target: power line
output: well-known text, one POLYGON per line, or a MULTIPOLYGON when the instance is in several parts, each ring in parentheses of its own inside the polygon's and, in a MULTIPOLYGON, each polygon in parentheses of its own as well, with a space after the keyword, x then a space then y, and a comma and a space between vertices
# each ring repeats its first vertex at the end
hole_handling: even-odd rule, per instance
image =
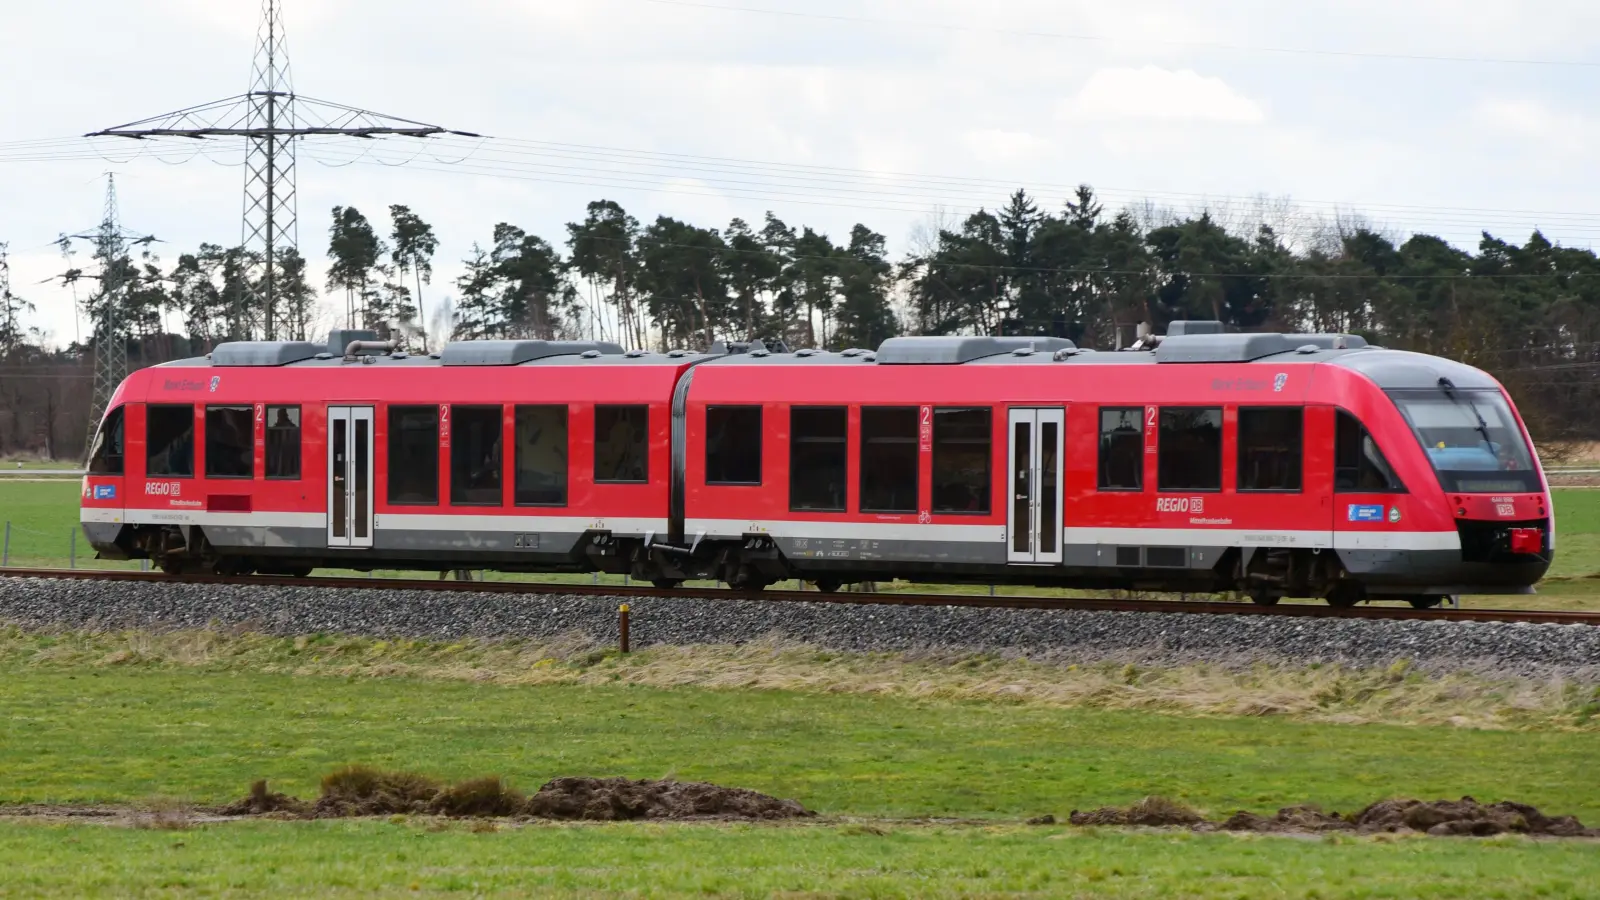
POLYGON ((1600 68, 1600 62, 1587 60, 1521 58, 1422 54, 1242 44, 1229 42, 1158 39, 1141 36, 1133 38, 1040 30, 952 24, 916 19, 895 19, 839 14, 831 14, 705 2, 701 0, 640 0, 658 5, 841 23, 1001 35, 1006 36, 1094 43, 1134 43, 1204 50, 1359 59, 1489 65, 1600 68))

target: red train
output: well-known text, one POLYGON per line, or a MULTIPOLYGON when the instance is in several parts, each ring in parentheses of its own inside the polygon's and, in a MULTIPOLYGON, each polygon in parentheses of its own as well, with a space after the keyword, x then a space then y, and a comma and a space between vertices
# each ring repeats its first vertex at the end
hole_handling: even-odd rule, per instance
POLYGON ((706 577, 753 590, 792 577, 835 591, 844 583, 894 579, 1167 591, 1240 591, 1265 604, 1284 596, 1322 596, 1335 605, 1393 598, 1428 607, 1455 593, 1527 593, 1550 565, 1554 542, 1550 493, 1521 421, 1499 384, 1484 372, 1440 358, 1371 347, 1354 335, 1225 334, 1217 323, 1178 322, 1152 349, 1098 353, 1052 337, 911 337, 888 340, 877 350, 771 352, 759 343, 659 354, 592 342, 490 341, 452 343, 435 355, 408 355, 364 332, 335 332, 328 343, 244 342, 219 345, 211 355, 141 370, 122 383, 100 427, 83 489, 82 526, 103 558, 150 558, 167 571, 299 573, 318 567, 624 573, 662 585, 706 577))

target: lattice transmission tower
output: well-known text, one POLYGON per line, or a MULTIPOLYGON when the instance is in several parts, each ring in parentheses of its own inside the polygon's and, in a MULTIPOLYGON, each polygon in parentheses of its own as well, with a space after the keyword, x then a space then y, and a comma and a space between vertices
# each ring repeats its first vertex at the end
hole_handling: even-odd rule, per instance
POLYGON ((127 374, 127 330, 123 315, 127 302, 128 248, 155 242, 155 237, 125 231, 120 224, 114 175, 108 174, 103 218, 97 229, 76 235, 65 235, 56 242, 66 248, 72 240, 92 241, 95 247, 94 256, 101 262, 98 275, 85 275, 75 269, 64 276, 68 281, 84 277, 98 279, 101 288, 87 302, 95 364, 91 413, 84 451, 86 460, 97 427, 115 391, 127 374))
POLYGON ((280 0, 263 0, 261 23, 252 68, 251 88, 244 94, 91 133, 86 137, 165 138, 244 138, 246 147, 242 240, 247 275, 245 293, 237 299, 231 325, 235 338, 246 339, 258 335, 270 341, 279 337, 280 320, 276 287, 282 268, 282 253, 297 244, 295 142, 314 136, 369 138, 392 136, 423 138, 448 134, 473 138, 479 135, 297 95, 292 88, 280 0))

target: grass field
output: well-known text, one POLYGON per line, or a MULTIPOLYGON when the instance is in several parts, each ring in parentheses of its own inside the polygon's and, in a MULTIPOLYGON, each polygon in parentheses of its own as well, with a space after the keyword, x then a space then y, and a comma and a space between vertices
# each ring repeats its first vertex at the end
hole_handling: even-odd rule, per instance
MULTIPOLYGON (((11 522, 9 563, 18 566, 68 566, 74 539, 78 542, 76 564, 81 567, 138 568, 138 563, 97 561, 77 528, 79 489, 77 480, 0 480, 0 528, 11 522)), ((1600 490, 1580 489, 1555 490, 1558 541, 1556 559, 1536 597, 1487 596, 1463 598, 1463 605, 1485 607, 1600 608, 1600 490)), ((491 579, 621 583, 621 577, 576 575, 509 576, 490 573, 491 579)), ((984 586, 939 586, 899 582, 881 585, 880 590, 933 590, 988 594, 984 586)), ((1000 594, 1060 593, 1049 589, 1018 587, 997 589, 1000 594)), ((380 572, 379 575, 402 576, 412 573, 380 572)))
MULTIPOLYGON (((1024 817, 1120 803, 1158 792, 1219 813, 1312 801, 1343 812, 1387 796, 1510 798, 1600 821, 1600 786, 1592 779, 1594 734, 1586 731, 1511 731, 1303 723, 1274 718, 1207 718, 999 703, 772 690, 655 689, 622 683, 508 685, 442 678, 287 675, 224 653, 185 667, 118 655, 91 662, 77 652, 48 653, 54 637, 11 634, 0 666, 0 802, 78 803, 176 798, 205 803, 234 799, 258 776, 293 794, 312 795, 317 776, 343 763, 362 762, 458 778, 494 772, 529 790, 553 776, 579 774, 707 780, 797 799, 826 817, 820 824, 775 826, 535 825, 482 833, 423 820, 224 824, 161 832, 42 821, 0 821, 0 893, 125 895, 528 892, 546 895, 1035 896, 1580 897, 1600 879, 1600 855, 1592 842, 1344 838, 1321 840, 1123 833, 1019 824, 1024 817)), ((302 642, 297 652, 320 657, 319 644, 302 642)))
POLYGON ((942 897, 1272 898, 1590 898, 1599 869, 1593 844, 1515 840, 1310 841, 1213 836, 1094 833, 1060 828, 994 827, 536 826, 477 834, 459 825, 436 831, 420 823, 361 821, 299 824, 253 823, 183 832, 113 830, 95 826, 0 826, 0 858, 5 890, 28 896, 538 896, 542 897, 671 896, 932 898, 942 897))

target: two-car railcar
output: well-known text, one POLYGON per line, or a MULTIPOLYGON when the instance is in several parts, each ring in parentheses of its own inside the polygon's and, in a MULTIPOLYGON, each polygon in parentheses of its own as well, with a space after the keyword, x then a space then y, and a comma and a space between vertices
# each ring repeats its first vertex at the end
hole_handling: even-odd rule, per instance
POLYGON ((210 356, 141 370, 122 384, 101 426, 83 493, 83 527, 104 557, 149 557, 168 570, 291 573, 321 566, 624 572, 660 584, 710 577, 747 589, 799 577, 829 591, 847 583, 891 579, 1174 591, 1241 591, 1266 604, 1285 596, 1321 596, 1338 605, 1391 597, 1427 607, 1449 594, 1527 592, 1549 567, 1554 541, 1549 491, 1522 423, 1500 385, 1482 371, 1436 357, 1378 349, 1348 335, 1223 334, 1215 323, 1179 323, 1152 350, 1093 352, 1056 338, 927 337, 891 339, 876 351, 638 352, 599 342, 488 341, 452 343, 435 355, 409 356, 360 333, 336 332, 327 344, 246 342, 220 345, 210 356))

